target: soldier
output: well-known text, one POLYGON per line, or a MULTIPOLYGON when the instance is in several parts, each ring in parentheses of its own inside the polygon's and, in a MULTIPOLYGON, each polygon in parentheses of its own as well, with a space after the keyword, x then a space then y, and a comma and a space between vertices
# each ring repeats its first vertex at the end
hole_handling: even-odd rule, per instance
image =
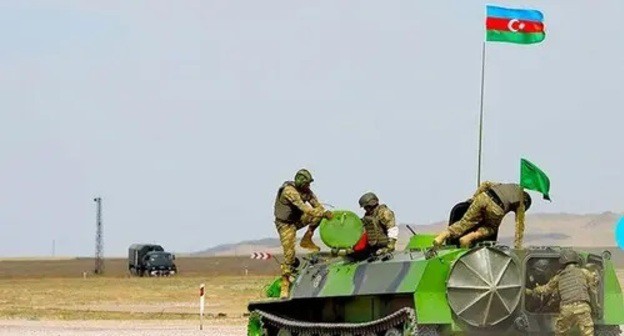
POLYGON ((531 204, 531 197, 523 189, 520 185, 512 183, 503 184, 486 181, 481 184, 469 201, 473 201, 459 222, 454 223, 436 237, 434 241, 434 245, 438 246, 442 244, 445 239, 460 237, 460 247, 469 247, 473 241, 489 236, 497 232, 504 216, 511 211, 515 212, 516 228, 514 244, 517 249, 521 248, 524 231, 524 219, 525 211, 529 209, 531 204), (479 224, 482 224, 476 231, 466 234, 465 233, 479 224))
POLYGON ((365 214, 362 220, 364 224, 369 247, 375 250, 375 254, 379 255, 391 252, 395 250, 395 245, 398 238, 399 230, 395 222, 395 217, 393 211, 388 208, 386 204, 379 204, 379 199, 374 193, 368 192, 361 196, 359 200, 359 206, 365 209, 365 214))
POLYGON ((555 323, 555 335, 568 335, 570 329, 577 324, 583 336, 594 336, 594 325, 592 317, 592 305, 596 305, 594 308, 599 309, 597 305, 597 285, 598 280, 596 275, 584 268, 580 267, 580 257, 574 250, 563 250, 560 257, 560 262, 564 268, 559 273, 552 277, 547 284, 532 289, 525 289, 526 295, 533 295, 558 294, 560 301, 560 311, 555 323))
POLYGON ((329 211, 326 211, 310 188, 310 184, 314 181, 309 171, 305 169, 301 169, 296 173, 294 181, 287 181, 280 187, 276 196, 274 208, 275 222, 276 226, 284 252, 284 261, 281 266, 282 270, 282 277, 281 298, 288 297, 290 287, 291 277, 294 271, 296 231, 306 226, 309 228, 304 235, 300 243, 301 247, 317 252, 321 250, 312 240, 314 232, 323 217, 331 219, 333 214, 329 211))

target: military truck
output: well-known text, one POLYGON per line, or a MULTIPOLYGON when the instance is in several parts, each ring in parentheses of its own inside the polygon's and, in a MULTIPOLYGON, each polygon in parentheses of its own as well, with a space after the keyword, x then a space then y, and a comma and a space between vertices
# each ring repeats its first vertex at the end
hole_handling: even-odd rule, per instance
MULTIPOLYGON (((340 253, 358 240, 362 231, 356 215, 348 211, 334 211, 334 219, 321 221, 320 232, 323 242, 332 248, 332 252, 311 254, 301 258, 288 299, 279 299, 277 290, 267 299, 249 302, 248 307, 249 314, 248 336, 360 335, 375 336, 422 335, 552 335, 559 307, 556 297, 535 298, 524 290, 546 282, 560 269, 559 258, 563 247, 551 246, 538 246, 516 249, 500 244, 495 240, 477 242, 469 248, 459 248, 450 241, 440 248, 432 249, 433 234, 414 234, 405 249, 388 254, 355 257, 350 253, 340 253), (330 232, 339 230, 356 233, 351 240, 332 238, 330 232)), ((594 302, 599 308, 594 311, 595 335, 621 335, 620 325, 624 325, 624 298, 609 253, 597 255, 577 250, 582 258, 582 265, 599 275, 599 295, 594 302)), ((457 208, 467 209, 463 206, 454 208, 449 224, 462 214, 457 208)), ((280 286, 278 277, 273 285, 280 286)))
POLYGON ((162 246, 153 244, 133 244, 129 247, 128 254, 128 267, 131 274, 141 276, 169 276, 177 273, 177 268, 174 262, 176 256, 171 253, 166 252, 162 246))

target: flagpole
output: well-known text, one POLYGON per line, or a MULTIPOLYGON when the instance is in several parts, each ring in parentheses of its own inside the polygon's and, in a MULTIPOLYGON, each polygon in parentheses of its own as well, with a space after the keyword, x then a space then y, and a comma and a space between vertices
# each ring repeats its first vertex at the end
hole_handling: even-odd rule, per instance
POLYGON ((481 182, 481 175, 482 153, 482 148, 483 126, 483 111, 484 89, 484 78, 485 60, 486 42, 484 41, 482 45, 482 58, 481 77, 480 100, 480 111, 479 134, 479 139, 478 158, 477 189, 481 182))

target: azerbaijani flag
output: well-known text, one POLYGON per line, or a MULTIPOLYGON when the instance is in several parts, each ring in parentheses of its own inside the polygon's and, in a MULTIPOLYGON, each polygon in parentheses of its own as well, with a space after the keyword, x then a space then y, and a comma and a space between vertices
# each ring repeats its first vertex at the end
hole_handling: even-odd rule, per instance
POLYGON ((545 39, 543 19, 543 15, 540 11, 523 9, 513 9, 487 5, 486 33, 486 41, 503 42, 522 44, 532 44, 539 43, 545 39))

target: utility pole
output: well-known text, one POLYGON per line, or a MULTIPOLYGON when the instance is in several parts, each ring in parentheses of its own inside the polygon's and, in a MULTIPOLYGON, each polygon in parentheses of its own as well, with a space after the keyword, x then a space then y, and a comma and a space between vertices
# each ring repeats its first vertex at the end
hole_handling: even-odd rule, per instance
POLYGON ((101 199, 102 198, 98 197, 93 200, 97 203, 96 229, 96 240, 95 263, 95 267, 94 274, 102 274, 104 270, 103 257, 103 244, 102 237, 103 239, 102 228, 102 216, 101 199))

